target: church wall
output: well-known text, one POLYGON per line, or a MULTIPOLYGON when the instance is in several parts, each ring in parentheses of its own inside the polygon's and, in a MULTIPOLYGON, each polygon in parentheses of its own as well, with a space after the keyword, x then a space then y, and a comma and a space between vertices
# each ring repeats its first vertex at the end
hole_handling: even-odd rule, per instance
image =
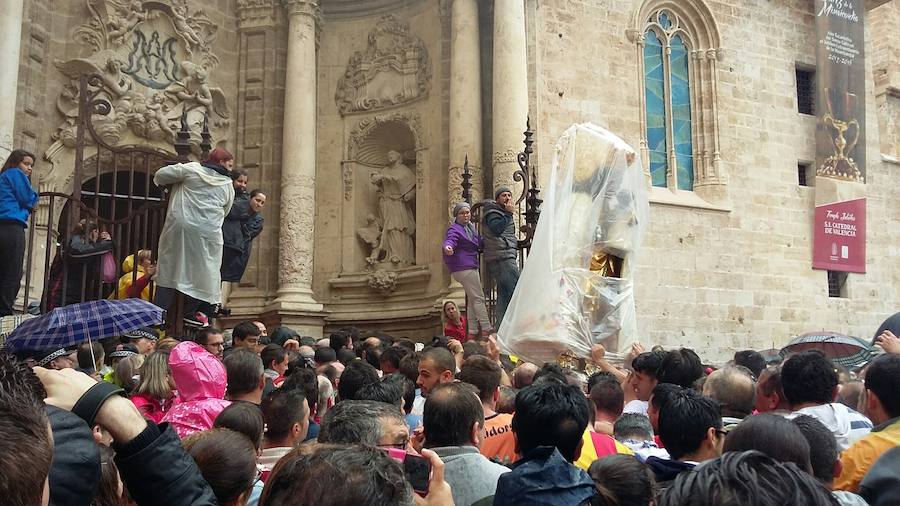
POLYGON ((396 105, 341 114, 336 98, 336 91, 354 53, 365 51, 369 33, 378 26, 382 16, 325 18, 318 54, 318 122, 316 192, 316 233, 314 288, 317 299, 332 313, 326 323, 343 321, 349 311, 355 311, 359 321, 373 322, 365 327, 383 328, 376 320, 387 315, 420 320, 411 327, 407 323, 404 330, 427 328, 429 337, 434 331, 433 305, 448 284, 439 249, 447 223, 447 172, 443 162, 446 134, 442 117, 442 99, 443 65, 441 21, 438 2, 410 2, 391 12, 400 22, 409 24, 409 35, 419 38, 426 48, 431 75, 427 97, 396 105), (418 138, 414 161, 406 158, 406 165, 417 174, 416 205, 417 228, 415 262, 411 269, 427 269, 428 276, 421 275, 412 283, 413 297, 403 286, 387 295, 364 286, 365 276, 372 271, 367 270, 365 258, 369 253, 357 235, 357 230, 366 226, 366 214, 379 215, 375 187, 368 180, 369 173, 379 171, 382 166, 347 164, 351 146, 359 146, 360 154, 364 151, 377 159, 385 155, 393 138, 383 138, 385 146, 354 142, 354 133, 366 131, 367 125, 381 125, 384 118, 397 117, 412 128, 394 130, 398 137, 418 138), (346 286, 347 274, 355 278, 353 289, 346 286), (350 310, 345 304, 358 304, 350 310))
MULTIPOLYGON (((726 360, 736 349, 778 347, 800 332, 828 329, 868 338, 886 316, 896 311, 899 299, 900 266, 896 244, 900 238, 900 218, 888 195, 900 182, 900 172, 881 161, 873 86, 867 87, 868 231, 868 274, 849 274, 847 299, 828 297, 825 271, 811 269, 811 235, 815 188, 798 186, 797 162, 814 160, 814 117, 797 114, 794 64, 815 65, 814 20, 809 1, 766 3, 729 0, 707 2, 719 29, 724 56, 718 62, 718 117, 729 211, 722 211, 652 204, 650 225, 638 260, 636 301, 641 342, 703 349, 705 358, 726 360)), ((554 140, 573 122, 592 121, 617 133, 637 150, 640 138, 640 87, 635 45, 625 35, 631 24, 632 10, 603 2, 555 1, 539 3, 534 9, 535 27, 529 37, 536 49, 537 67, 531 77, 537 91, 531 115, 537 118, 539 178, 547 182, 554 140)), ((872 25, 867 34, 868 69, 872 69, 872 25)))

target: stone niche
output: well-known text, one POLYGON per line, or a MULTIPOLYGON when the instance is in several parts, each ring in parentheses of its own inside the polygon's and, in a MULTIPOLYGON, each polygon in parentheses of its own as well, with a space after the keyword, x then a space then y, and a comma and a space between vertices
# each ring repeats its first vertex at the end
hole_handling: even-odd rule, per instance
POLYGON ((424 245, 419 244, 425 220, 424 206, 417 204, 417 193, 422 188, 426 159, 418 113, 407 111, 373 116, 360 121, 347 138, 348 157, 342 164, 343 196, 342 230, 343 262, 341 273, 328 282, 340 301, 331 313, 338 317, 340 313, 353 314, 353 321, 393 318, 405 318, 422 314, 421 303, 431 275, 422 261, 424 245))

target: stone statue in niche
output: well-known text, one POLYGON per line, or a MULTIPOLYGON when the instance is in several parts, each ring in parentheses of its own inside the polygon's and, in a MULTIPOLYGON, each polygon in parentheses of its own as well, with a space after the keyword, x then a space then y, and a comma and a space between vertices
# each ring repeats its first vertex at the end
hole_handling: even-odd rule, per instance
MULTIPOLYGON (((414 237, 415 233, 415 203, 416 175, 404 162, 400 152, 391 150, 387 154, 388 163, 381 171, 370 174, 370 182, 377 187, 379 215, 375 221, 369 223, 369 228, 380 220, 381 228, 377 243, 369 242, 373 252, 367 259, 367 263, 371 266, 378 264, 394 268, 412 265, 415 261, 414 237)), ((359 232, 362 239, 364 235, 362 228, 359 232)))

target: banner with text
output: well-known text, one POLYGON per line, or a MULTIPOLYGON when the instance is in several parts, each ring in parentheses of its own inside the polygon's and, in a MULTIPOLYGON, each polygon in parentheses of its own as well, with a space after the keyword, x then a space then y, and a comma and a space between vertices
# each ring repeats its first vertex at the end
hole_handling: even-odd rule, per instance
POLYGON ((865 88, 866 78, 864 54, 864 21, 865 11, 864 0, 815 0, 817 44, 817 62, 816 79, 817 83, 816 176, 865 183, 865 88))
POLYGON ((865 237, 866 225, 866 198, 816 206, 814 222, 813 268, 845 272, 866 273, 866 242, 865 237))

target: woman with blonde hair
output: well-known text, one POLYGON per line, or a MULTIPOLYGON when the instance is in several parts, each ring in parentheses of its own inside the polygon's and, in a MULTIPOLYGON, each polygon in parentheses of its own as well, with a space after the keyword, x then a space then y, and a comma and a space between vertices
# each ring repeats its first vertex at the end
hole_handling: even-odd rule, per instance
POLYGON ((464 343, 468 340, 467 329, 467 322, 465 317, 460 313, 459 309, 454 301, 449 300, 444 302, 442 311, 445 323, 443 331, 444 335, 450 338, 454 338, 460 341, 460 343, 464 343))
POLYGON ((157 351, 147 357, 140 369, 140 379, 131 397, 132 401, 144 417, 159 424, 166 413, 173 404, 175 397, 175 388, 168 363, 169 353, 157 351))

